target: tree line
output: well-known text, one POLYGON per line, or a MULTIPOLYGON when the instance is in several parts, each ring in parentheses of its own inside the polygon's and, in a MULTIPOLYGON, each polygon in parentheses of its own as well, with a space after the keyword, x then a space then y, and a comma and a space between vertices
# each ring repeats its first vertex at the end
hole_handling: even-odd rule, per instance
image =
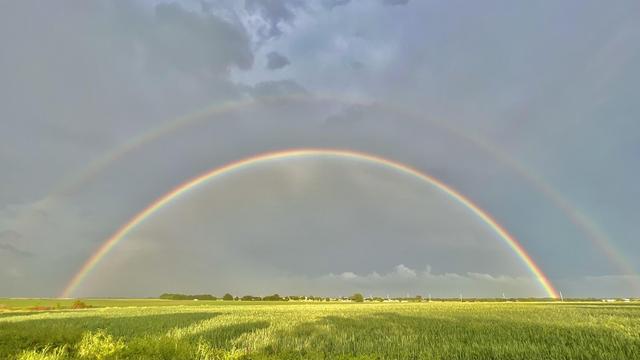
MULTIPOLYGON (((235 296, 229 293, 224 294, 221 298, 210 294, 191 295, 187 294, 171 293, 165 293, 160 295, 160 299, 173 300, 213 300, 236 301, 328 301, 379 302, 385 302, 389 301, 398 302, 424 302, 428 301, 449 302, 513 302, 554 301, 554 299, 546 298, 465 298, 458 297, 446 298, 424 298, 419 295, 412 297, 387 297, 385 298, 376 296, 365 297, 359 293, 355 293, 350 296, 334 297, 312 296, 296 296, 298 295, 283 296, 276 294, 265 296, 255 296, 251 295, 235 296)), ((600 299, 580 299, 595 301, 600 299)))
MULTIPOLYGON (((347 300, 358 302, 363 302, 364 298, 362 294, 356 293, 349 297, 343 297, 337 298, 314 296, 281 296, 277 294, 260 297, 261 296, 245 295, 241 297, 231 295, 230 293, 227 293, 219 299, 227 301, 290 301, 288 300, 297 301, 303 300, 314 301, 324 301, 347 300)), ((196 295, 173 293, 164 293, 158 298, 168 300, 218 300, 219 298, 210 294, 202 294, 196 295)))
POLYGON ((219 299, 215 296, 208 294, 192 295, 172 293, 165 293, 159 296, 160 299, 173 300, 216 300, 219 299))

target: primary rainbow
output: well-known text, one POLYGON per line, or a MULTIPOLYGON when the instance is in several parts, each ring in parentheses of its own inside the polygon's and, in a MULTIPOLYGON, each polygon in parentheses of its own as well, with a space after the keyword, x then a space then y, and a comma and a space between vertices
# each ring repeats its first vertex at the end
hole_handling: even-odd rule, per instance
MULTIPOLYGON (((147 144, 171 134, 179 129, 207 121, 219 115, 226 114, 260 104, 276 103, 283 101, 307 102, 330 101, 352 106, 374 106, 381 110, 414 118, 417 113, 395 105, 377 103, 365 103, 356 99, 351 99, 328 94, 311 96, 295 94, 291 95, 262 97, 218 104, 206 107, 202 110, 178 117, 131 139, 94 160, 79 173, 75 174, 58 184, 38 205, 38 209, 46 210, 62 198, 93 179, 111 164, 147 144)), ((507 153, 473 133, 469 133, 446 122, 433 119, 424 119, 431 124, 475 146, 515 172, 563 213, 580 232, 597 247, 601 249, 610 263, 619 269, 620 273, 626 275, 630 286, 640 292, 640 281, 635 281, 637 272, 631 261, 615 246, 615 242, 588 216, 548 182, 526 167, 516 161, 507 153)))
POLYGON ((401 163, 374 155, 347 150, 329 149, 294 149, 260 154, 221 166, 183 183, 159 198, 132 218, 103 243, 97 251, 90 257, 73 277, 60 296, 66 298, 71 296, 87 276, 109 252, 116 245, 125 238, 128 233, 160 209, 182 195, 204 183, 217 177, 247 167, 270 161, 288 159, 323 156, 344 158, 383 165, 427 182, 463 205, 488 225, 517 255, 535 277, 548 296, 554 299, 560 297, 551 282, 516 239, 494 219, 486 212, 456 190, 433 177, 409 166, 401 163))

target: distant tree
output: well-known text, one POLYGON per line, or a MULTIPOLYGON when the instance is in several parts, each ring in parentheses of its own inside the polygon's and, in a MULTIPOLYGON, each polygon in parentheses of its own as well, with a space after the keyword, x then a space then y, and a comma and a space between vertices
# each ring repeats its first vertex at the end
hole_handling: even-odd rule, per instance
POLYGON ((228 301, 234 300, 234 298, 231 294, 227 293, 223 296, 223 300, 228 301))
POLYGON ((283 300, 279 294, 273 294, 275 295, 266 296, 262 298, 262 300, 267 301, 281 301, 283 300))
POLYGON ((164 293, 158 298, 163 299, 170 300, 174 300, 176 295, 178 295, 179 294, 164 293))
POLYGON ((362 294, 358 293, 354 293, 350 298, 352 301, 357 302, 364 302, 364 298, 362 294))

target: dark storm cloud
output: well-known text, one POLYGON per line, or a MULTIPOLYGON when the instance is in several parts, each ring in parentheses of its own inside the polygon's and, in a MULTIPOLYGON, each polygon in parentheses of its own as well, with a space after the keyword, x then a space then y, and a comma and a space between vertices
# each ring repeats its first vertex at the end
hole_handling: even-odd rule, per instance
POLYGON ((281 69, 282 68, 290 64, 290 63, 289 59, 285 56, 275 51, 274 51, 267 53, 267 68, 273 70, 281 69))

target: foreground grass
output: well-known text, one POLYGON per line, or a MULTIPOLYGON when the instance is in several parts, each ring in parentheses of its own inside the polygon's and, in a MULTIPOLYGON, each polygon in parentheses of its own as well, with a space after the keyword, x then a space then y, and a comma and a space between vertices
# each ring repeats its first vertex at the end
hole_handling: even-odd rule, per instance
POLYGON ((110 306, 119 305, 130 307, 107 307, 82 310, 30 311, 0 311, 0 358, 19 359, 336 359, 635 359, 640 353, 640 305, 521 303, 413 303, 387 304, 308 304, 302 303, 274 304, 199 302, 195 307, 193 302, 160 302, 156 300, 124 301, 108 300, 110 306))

